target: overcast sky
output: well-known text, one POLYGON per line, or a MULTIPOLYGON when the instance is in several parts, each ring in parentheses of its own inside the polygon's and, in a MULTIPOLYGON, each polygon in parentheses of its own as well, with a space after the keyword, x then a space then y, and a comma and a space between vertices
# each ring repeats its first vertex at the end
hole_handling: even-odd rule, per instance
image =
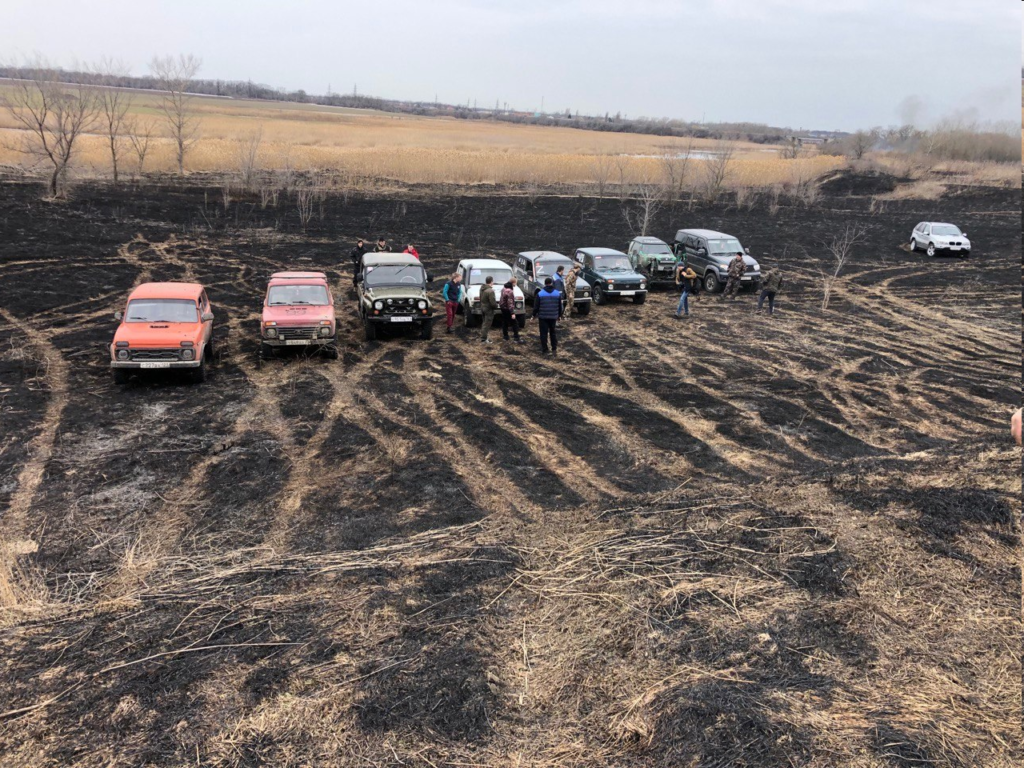
POLYGON ((893 124, 909 117, 920 125, 957 111, 987 121, 1020 121, 1021 3, 1012 0, 484 0, 133 0, 0 0, 0 58, 9 61, 40 54, 61 65, 118 56, 141 75, 154 54, 193 53, 203 59, 202 77, 247 80, 314 93, 350 91, 395 98, 493 105, 497 99, 522 109, 546 108, 713 121, 751 121, 808 128, 847 129, 893 124))

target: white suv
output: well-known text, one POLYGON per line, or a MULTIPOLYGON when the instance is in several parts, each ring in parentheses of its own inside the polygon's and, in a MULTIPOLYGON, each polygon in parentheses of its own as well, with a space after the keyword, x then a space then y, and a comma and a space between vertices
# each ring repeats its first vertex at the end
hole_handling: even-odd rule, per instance
MULTIPOLYGON (((461 306, 466 327, 476 327, 482 323, 483 313, 480 301, 481 290, 488 276, 492 277, 496 298, 500 298, 501 289, 513 276, 512 268, 501 260, 485 258, 469 258, 458 263, 457 271, 462 277, 463 293, 461 306)), ((524 304, 524 295, 518 284, 514 290, 515 304, 518 322, 521 328, 525 327, 526 319, 524 304)))
POLYGON ((951 224, 938 222, 922 222, 915 227, 910 240, 910 249, 912 253, 923 248, 929 256, 937 256, 939 251, 946 251, 964 256, 970 256, 971 243, 963 232, 956 226, 951 224))

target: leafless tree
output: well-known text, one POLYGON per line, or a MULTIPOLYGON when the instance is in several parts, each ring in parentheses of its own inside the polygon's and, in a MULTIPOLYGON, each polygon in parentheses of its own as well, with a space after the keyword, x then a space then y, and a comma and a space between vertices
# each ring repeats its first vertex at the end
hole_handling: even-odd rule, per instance
POLYGON ((713 151, 712 157, 705 162, 703 170, 703 178, 701 182, 701 190, 703 198, 710 202, 716 201, 723 188, 730 167, 734 152, 733 146, 727 142, 720 142, 713 151))
POLYGON ((667 201, 674 203, 682 199, 682 195, 687 181, 689 166, 693 151, 693 138, 691 137, 682 153, 674 155, 664 155, 661 159, 662 171, 664 178, 665 194, 667 201))
POLYGON ((52 166, 48 179, 48 190, 51 197, 66 198, 66 178, 76 152, 79 136, 97 126, 99 110, 96 89, 80 84, 67 84, 60 81, 59 72, 44 62, 35 62, 28 67, 27 79, 14 81, 0 95, 0 102, 17 126, 23 130, 15 149, 52 166))
POLYGON ((595 157, 593 164, 593 174, 598 187, 598 191, 599 199, 603 199, 611 175, 612 167, 612 160, 610 156, 602 154, 595 157))
POLYGON ((832 291, 853 249, 864 237, 866 230, 860 225, 847 224, 842 233, 835 235, 829 242, 825 243, 825 248, 832 257, 832 270, 828 273, 822 272, 823 291, 822 310, 827 310, 832 291))
POLYGON ((160 107, 175 145, 179 174, 184 174, 185 158, 188 151, 194 144, 198 136, 199 121, 192 108, 193 97, 188 90, 201 65, 201 60, 191 55, 155 57, 150 64, 150 69, 158 81, 163 92, 160 107))
POLYGON ((139 176, 143 174, 145 160, 148 153, 155 128, 153 120, 131 119, 125 125, 126 134, 136 158, 136 168, 135 173, 139 176))
POLYGON ((780 156, 784 159, 795 159, 799 157, 802 150, 802 146, 800 140, 796 137, 790 137, 790 138, 780 151, 780 156))
POLYGON ((630 163, 630 158, 625 155, 616 155, 613 161, 618 173, 619 181, 618 191, 619 195, 619 199, 621 203, 625 202, 629 194, 629 186, 626 181, 627 177, 627 173, 630 163))
POLYGON ((239 168, 242 186, 248 191, 254 187, 255 177, 259 170, 260 152, 262 142, 263 130, 261 125, 256 132, 250 135, 242 144, 239 151, 239 168))
POLYGON ((111 156, 113 180, 116 184, 119 180, 119 161, 125 149, 125 135, 129 126, 127 114, 132 105, 134 97, 131 90, 120 87, 122 79, 130 75, 130 68, 120 61, 104 58, 95 69, 101 77, 104 86, 98 89, 97 94, 101 112, 101 123, 106 136, 111 156))
POLYGON ((634 236, 647 236, 654 219, 664 202, 665 196, 664 187, 654 178, 647 174, 635 187, 635 197, 630 201, 623 204, 623 215, 634 236))
POLYGON ((862 130, 855 133, 848 138, 848 149, 850 157, 856 160, 862 159, 866 152, 870 149, 874 142, 874 138, 871 133, 862 130))

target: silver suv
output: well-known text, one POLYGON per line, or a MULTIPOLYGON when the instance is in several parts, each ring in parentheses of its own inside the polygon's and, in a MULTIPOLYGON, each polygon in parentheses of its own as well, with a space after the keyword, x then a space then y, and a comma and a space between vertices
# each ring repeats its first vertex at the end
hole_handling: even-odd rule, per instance
POLYGON ((954 225, 946 223, 934 222, 922 222, 917 225, 913 231, 910 241, 910 251, 914 252, 921 249, 925 250, 928 256, 936 256, 940 250, 966 257, 970 255, 971 249, 971 243, 964 232, 954 225))

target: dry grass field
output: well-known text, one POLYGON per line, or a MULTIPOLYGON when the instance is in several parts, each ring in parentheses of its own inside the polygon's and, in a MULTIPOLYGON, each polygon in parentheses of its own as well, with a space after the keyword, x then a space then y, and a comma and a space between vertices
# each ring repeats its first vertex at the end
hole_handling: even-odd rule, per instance
POLYGON ((1009 440, 1007 421, 1021 394, 1021 203, 1015 190, 949 185, 933 198, 877 198, 898 188, 893 178, 843 172, 824 181, 816 206, 789 198, 664 207, 653 225, 661 237, 681 226, 709 226, 736 234, 765 265, 782 265, 787 277, 775 318, 756 317, 749 294, 732 304, 702 296, 687 324, 670 319, 676 296, 656 291, 645 304, 611 303, 565 325, 560 358, 541 357, 529 324, 529 345, 482 347, 467 328, 426 342, 403 338, 363 342, 352 300, 346 250, 359 235, 416 242, 429 269, 440 276, 464 256, 627 243, 619 200, 567 195, 537 197, 420 188, 384 195, 330 194, 308 227, 300 224, 291 192, 263 208, 255 193, 220 201, 220 188, 170 178, 159 184, 82 184, 66 204, 40 199, 38 184, 5 181, 0 188, 0 752, 2 768, 215 767, 480 768, 1009 768, 1021 765, 1020 569, 1021 453, 1009 440), (135 283, 165 279, 203 281, 217 312, 218 359, 205 385, 154 376, 117 389, 106 366, 113 314, 135 283), (342 359, 258 358, 258 317, 267 275, 282 268, 325 269, 338 295, 342 359), (915 221, 951 218, 969 230, 976 249, 969 261, 915 255, 900 247, 915 221), (828 311, 821 310, 821 272, 831 264, 822 243, 848 223, 865 231, 839 279, 828 311))
MULTIPOLYGON (((246 144, 258 132, 262 132, 258 163, 266 169, 322 169, 343 172, 351 176, 414 183, 580 184, 601 181, 632 183, 661 175, 661 157, 690 151, 698 155, 689 168, 692 180, 699 177, 702 153, 718 151, 723 147, 715 141, 588 131, 447 118, 422 117, 307 105, 196 97, 194 105, 201 122, 198 142, 190 153, 186 166, 192 171, 227 172, 238 170, 246 144)), ((728 146, 735 154, 724 186, 728 188, 804 182, 845 164, 841 158, 816 156, 782 159, 774 147, 732 141, 728 146)), ((104 136, 84 136, 77 168, 80 175, 106 174, 111 166, 104 136)), ((145 166, 147 171, 170 171, 175 168, 174 151, 169 137, 156 140, 145 166)), ((0 164, 19 165, 25 158, 11 148, 13 119, 0 110, 0 164)), ((138 94, 131 115, 158 123, 158 136, 162 135, 156 95, 138 94)))

